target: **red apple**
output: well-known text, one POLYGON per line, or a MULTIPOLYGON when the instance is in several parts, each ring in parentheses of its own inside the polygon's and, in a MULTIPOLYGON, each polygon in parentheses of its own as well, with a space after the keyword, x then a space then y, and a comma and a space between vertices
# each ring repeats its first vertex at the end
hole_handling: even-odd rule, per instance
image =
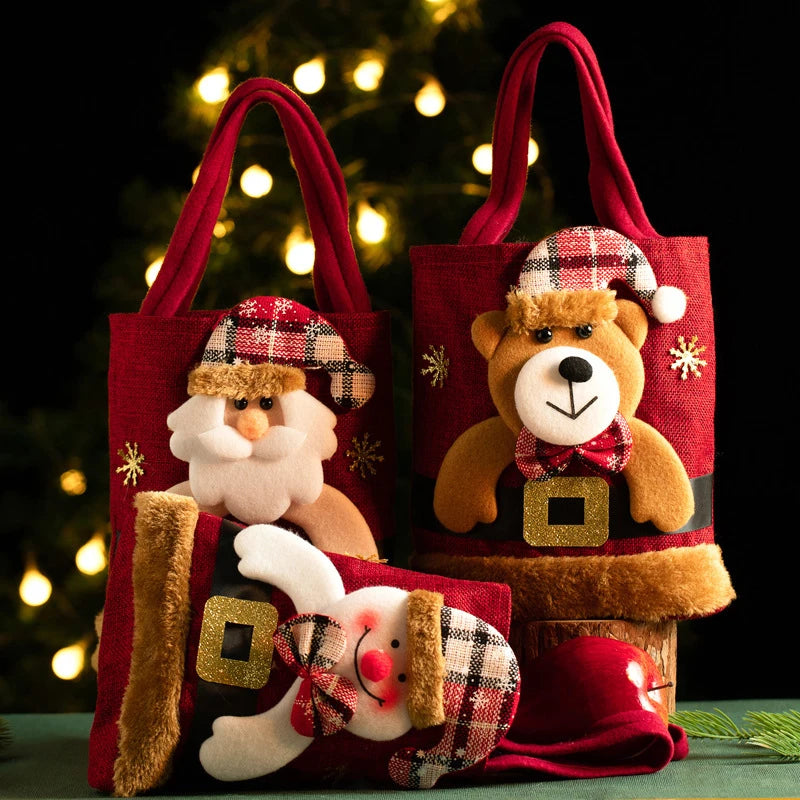
POLYGON ((669 722, 666 702, 666 682, 652 658, 643 650, 629 643, 604 637, 578 636, 544 652, 523 670, 522 689, 526 702, 522 703, 514 727, 535 742, 561 742, 586 735, 596 723, 622 712, 642 709, 658 715, 666 726, 669 722))

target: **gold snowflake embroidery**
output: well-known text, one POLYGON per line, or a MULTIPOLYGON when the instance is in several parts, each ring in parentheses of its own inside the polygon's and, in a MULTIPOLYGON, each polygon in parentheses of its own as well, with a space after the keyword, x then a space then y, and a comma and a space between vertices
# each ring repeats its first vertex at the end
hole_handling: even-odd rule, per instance
POLYGON ((699 358, 699 355, 706 350, 705 346, 697 345, 697 336, 692 336, 688 343, 683 336, 677 336, 678 347, 669 349, 669 353, 676 358, 669 367, 674 370, 680 370, 682 380, 686 380, 690 372, 697 377, 701 377, 700 366, 704 367, 708 364, 706 360, 699 358))
POLYGON ((430 364, 421 370, 421 375, 431 375, 431 386, 435 386, 442 387, 449 373, 449 368, 450 360, 444 356, 444 346, 435 347, 434 345, 429 345, 430 353, 423 353, 422 358, 430 364))
POLYGON ((353 447, 345 452, 345 456, 353 460, 348 469, 352 472, 358 470, 362 478, 366 478, 368 474, 372 475, 376 475, 375 463, 384 461, 384 457, 377 452, 381 445, 381 441, 369 442, 369 433, 365 433, 361 441, 356 435, 351 440, 353 447))
POLYGON ((123 485, 128 485, 129 481, 133 486, 137 485, 138 478, 144 474, 143 464, 145 459, 143 454, 139 452, 138 443, 134 442, 132 446, 129 442, 125 442, 125 450, 121 449, 116 452, 122 460, 124 464, 116 469, 116 473, 120 473, 124 474, 123 485))

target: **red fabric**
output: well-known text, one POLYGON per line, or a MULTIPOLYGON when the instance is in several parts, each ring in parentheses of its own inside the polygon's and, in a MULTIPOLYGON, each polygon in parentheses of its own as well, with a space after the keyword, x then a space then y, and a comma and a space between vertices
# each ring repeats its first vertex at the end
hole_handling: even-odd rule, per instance
MULTIPOLYGON (((89 784, 100 791, 113 792, 113 771, 119 734, 117 726, 129 673, 133 633, 133 601, 131 580, 132 536, 112 550, 102 638, 100 643, 97 702, 89 742, 89 784)), ((422 589, 443 594, 445 605, 468 612, 490 624, 506 639, 509 635, 511 611, 510 589, 507 585, 450 579, 334 554, 327 554, 340 574, 347 593, 369 586, 388 585, 410 591, 422 589)), ((424 731, 413 731, 398 739, 387 742, 374 742, 359 738, 344 730, 332 736, 316 739, 302 755, 269 780, 276 782, 296 781, 304 785, 317 781, 368 779, 391 783, 387 767, 391 756, 404 746, 426 749, 434 745, 442 735, 440 727, 424 731)), ((196 526, 192 556, 190 590, 191 619, 186 648, 186 666, 179 707, 181 732, 188 733, 193 719, 198 680, 196 665, 204 609, 211 587, 219 538, 220 518, 201 512, 196 526)), ((258 694, 258 711, 268 709, 286 694, 297 675, 279 659, 275 659, 268 683, 258 694)), ((279 622, 283 622, 295 614, 294 604, 281 592, 274 590, 271 601, 278 611, 279 622)), ((481 764, 470 769, 472 774, 483 769, 481 764)), ((131 508, 127 522, 133 526, 133 512, 131 508)), ((177 754, 179 759, 185 743, 180 743, 177 754)))
MULTIPOLYGON (((689 301, 683 318, 672 324, 651 323, 641 354, 645 367, 645 389, 635 416, 651 425, 671 443, 691 479, 714 473, 715 339, 707 238, 702 236, 661 236, 650 226, 615 140, 608 96, 593 52, 582 33, 566 23, 552 23, 533 33, 513 54, 506 69, 498 97, 493 138, 493 171, 490 195, 468 223, 458 244, 417 245, 411 248, 413 343, 413 475, 427 482, 435 480, 446 452, 463 431, 497 414, 488 389, 486 363, 471 340, 471 324, 480 313, 506 308, 506 293, 518 280, 523 263, 535 242, 502 242, 516 219, 527 178, 527 148, 536 72, 545 47, 552 42, 566 47, 575 61, 591 162, 589 181, 595 211, 601 224, 630 237, 652 265, 658 284, 681 288, 689 301), (688 341, 695 335, 706 364, 682 381, 669 350, 679 346, 678 335, 688 341), (424 372, 430 347, 441 348, 449 363, 447 378, 435 385, 424 372)), ((484 541, 468 536, 452 536, 414 524, 412 532, 416 552, 461 555, 557 556, 620 555, 714 542, 713 516, 711 526, 685 533, 613 539, 598 548, 531 548, 520 535, 518 541, 484 541)), ((522 475, 514 465, 501 476, 500 485, 521 485, 522 475)), ((637 300, 629 286, 611 281, 620 297, 637 300)))

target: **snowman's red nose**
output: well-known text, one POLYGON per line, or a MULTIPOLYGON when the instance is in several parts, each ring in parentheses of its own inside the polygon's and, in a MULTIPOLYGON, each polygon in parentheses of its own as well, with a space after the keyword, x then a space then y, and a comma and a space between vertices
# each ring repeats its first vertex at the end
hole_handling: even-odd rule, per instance
POLYGON ((361 659, 360 670, 363 676, 369 680, 374 682, 381 681, 389 675, 392 669, 393 664, 391 656, 382 650, 378 649, 374 649, 366 652, 361 659))

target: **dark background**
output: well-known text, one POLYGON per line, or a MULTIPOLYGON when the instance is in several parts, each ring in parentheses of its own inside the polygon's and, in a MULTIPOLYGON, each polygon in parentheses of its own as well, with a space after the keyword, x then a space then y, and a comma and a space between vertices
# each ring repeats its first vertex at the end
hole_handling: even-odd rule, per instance
MULTIPOLYGON (((794 3, 672 3, 647 13, 645 3, 506 3, 495 13, 489 0, 482 7, 486 32, 506 58, 536 27, 558 19, 573 23, 584 32, 596 50, 610 94, 618 140, 653 226, 662 234, 709 236, 718 348, 717 463, 715 489, 716 535, 739 597, 723 614, 679 626, 679 699, 797 697, 797 662, 787 651, 797 626, 798 522, 795 481, 797 383, 787 337, 796 280, 796 95, 790 39, 798 24, 794 3)), ((165 130, 172 90, 179 75, 199 75, 204 56, 224 22, 226 9, 210 3, 147 3, 118 7, 120 16, 77 19, 74 7, 23 9, 18 34, 31 44, 18 50, 5 120, 5 308, 11 311, 5 344, 6 370, 3 394, 8 425, 32 403, 56 409, 67 407, 82 382, 87 335, 104 327, 106 315, 123 309, 107 307, 96 278, 123 227, 118 204, 121 191, 135 177, 182 184, 197 158, 165 130)), ((536 122, 550 133, 551 174, 562 207, 577 225, 595 221, 587 190, 585 147, 578 122, 571 63, 564 54, 548 52, 536 96, 536 122)), ((297 13, 314 14, 315 3, 296 3, 297 13)), ((441 242, 456 239, 445 231, 441 242)))

